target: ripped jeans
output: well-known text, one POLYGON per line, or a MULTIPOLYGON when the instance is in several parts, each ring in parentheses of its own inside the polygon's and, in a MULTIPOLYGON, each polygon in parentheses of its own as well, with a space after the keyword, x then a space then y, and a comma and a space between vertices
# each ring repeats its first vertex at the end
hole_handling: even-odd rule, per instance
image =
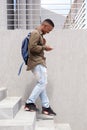
POLYGON ((35 103, 36 99, 39 97, 40 97, 43 108, 44 107, 48 108, 49 106, 49 100, 46 92, 47 78, 47 70, 45 66, 44 68, 44 66, 40 64, 38 65, 33 69, 32 70, 33 74, 34 74, 37 81, 37 83, 33 90, 31 94, 26 102, 27 103, 35 103))

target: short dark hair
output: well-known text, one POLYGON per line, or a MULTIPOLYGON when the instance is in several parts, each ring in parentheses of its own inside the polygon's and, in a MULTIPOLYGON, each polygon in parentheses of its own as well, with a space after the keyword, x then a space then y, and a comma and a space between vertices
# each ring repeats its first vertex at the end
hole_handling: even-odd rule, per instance
POLYGON ((46 19, 42 22, 46 22, 49 23, 53 28, 54 26, 54 22, 50 19, 46 19))

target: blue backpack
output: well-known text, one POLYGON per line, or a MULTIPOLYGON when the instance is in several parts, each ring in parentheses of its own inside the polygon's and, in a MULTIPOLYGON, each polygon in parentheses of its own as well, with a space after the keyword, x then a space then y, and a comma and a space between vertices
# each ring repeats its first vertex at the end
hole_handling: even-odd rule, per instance
POLYGON ((18 74, 19 76, 21 72, 21 70, 24 64, 27 65, 28 57, 29 59, 28 47, 30 35, 32 33, 29 33, 24 39, 22 42, 21 51, 22 57, 24 61, 23 63, 22 61, 22 65, 21 63, 18 74))

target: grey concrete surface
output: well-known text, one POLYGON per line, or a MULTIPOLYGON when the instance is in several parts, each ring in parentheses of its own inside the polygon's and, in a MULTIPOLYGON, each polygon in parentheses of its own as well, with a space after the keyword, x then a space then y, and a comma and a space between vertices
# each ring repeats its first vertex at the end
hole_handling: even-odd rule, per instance
POLYGON ((8 97, 6 98, 0 102, 0 119, 10 119, 14 118, 16 114, 19 110, 21 106, 21 97, 8 97))
POLYGON ((36 113, 34 112, 28 112, 24 111, 24 109, 22 106, 21 108, 14 118, 15 119, 10 119, 2 120, 4 119, 0 120, 0 129, 3 130, 35 130, 35 125, 36 117, 36 113))
POLYGON ((55 130, 54 121, 55 120, 41 120, 41 119, 37 121, 36 124, 35 130, 55 130))
POLYGON ((62 124, 55 124, 55 130, 71 130, 70 125, 69 124, 65 124, 61 123, 62 124))
POLYGON ((2 88, 1 86, 0 91, 0 101, 4 99, 7 95, 7 88, 2 88))

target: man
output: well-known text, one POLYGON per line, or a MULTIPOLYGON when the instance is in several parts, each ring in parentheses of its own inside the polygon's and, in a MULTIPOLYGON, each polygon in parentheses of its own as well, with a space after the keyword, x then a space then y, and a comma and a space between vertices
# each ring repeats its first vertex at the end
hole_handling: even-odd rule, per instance
POLYGON ((52 49, 53 48, 47 45, 46 44, 46 40, 42 37, 47 33, 48 33, 53 30, 54 26, 54 23, 49 19, 45 19, 41 24, 40 26, 35 29, 35 30, 31 32, 31 35, 29 41, 30 42, 28 48, 28 50, 30 54, 30 56, 28 60, 27 66, 27 70, 31 70, 35 76, 36 77, 37 83, 28 99, 27 100, 25 104, 25 110, 32 111, 37 111, 37 109, 35 103, 36 99, 39 97, 40 97, 42 105, 42 113, 48 115, 56 115, 56 114, 51 108, 49 104, 49 100, 46 92, 47 79, 47 75, 46 58, 44 56, 44 51, 51 51, 52 49))

